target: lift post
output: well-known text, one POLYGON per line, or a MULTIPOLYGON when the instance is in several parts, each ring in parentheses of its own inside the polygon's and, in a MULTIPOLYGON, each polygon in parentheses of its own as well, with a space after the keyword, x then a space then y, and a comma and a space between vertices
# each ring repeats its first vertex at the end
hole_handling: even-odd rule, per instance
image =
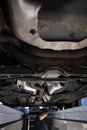
POLYGON ((3 105, 0 105, 0 130, 22 130, 23 124, 23 113, 16 110, 3 105))
POLYGON ((48 119, 48 123, 49 129, 50 130, 50 129, 53 130, 87 130, 87 106, 82 106, 74 108, 63 110, 64 111, 53 112, 49 114, 48 119), (50 124, 52 124, 52 126, 49 125, 50 124))

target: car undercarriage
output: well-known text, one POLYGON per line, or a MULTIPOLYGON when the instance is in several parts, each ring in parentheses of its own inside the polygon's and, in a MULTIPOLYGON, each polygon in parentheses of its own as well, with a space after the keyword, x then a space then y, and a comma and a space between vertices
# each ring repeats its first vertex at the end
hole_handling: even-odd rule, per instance
POLYGON ((9 106, 39 106, 44 105, 42 106, 47 106, 66 104, 70 104, 77 100, 81 99, 83 97, 87 96, 87 0, 50 0, 1 0, 0 3, 0 101, 9 106))

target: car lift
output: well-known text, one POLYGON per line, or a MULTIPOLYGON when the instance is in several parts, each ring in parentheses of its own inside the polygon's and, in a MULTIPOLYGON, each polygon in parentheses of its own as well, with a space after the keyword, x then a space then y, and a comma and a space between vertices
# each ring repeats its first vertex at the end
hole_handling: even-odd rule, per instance
MULTIPOLYGON (((47 118, 47 121, 49 130, 87 130, 87 106, 82 106, 78 107, 69 109, 56 111, 49 114, 47 118)), ((23 113, 16 110, 3 105, 0 105, 0 130, 33 130, 33 128, 30 128, 32 120, 31 122, 31 119, 32 115, 27 115, 27 116, 23 114, 23 113)), ((34 117, 34 119, 33 122, 35 119, 34 117)))

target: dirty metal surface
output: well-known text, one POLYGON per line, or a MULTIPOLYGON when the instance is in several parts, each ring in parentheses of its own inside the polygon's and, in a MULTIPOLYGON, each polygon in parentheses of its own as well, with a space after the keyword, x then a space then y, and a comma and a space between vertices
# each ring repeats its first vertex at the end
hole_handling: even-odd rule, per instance
MULTIPOLYGON (((87 1, 85 0, 77 0, 71 1, 67 0, 66 2, 62 0, 62 4, 59 0, 59 5, 61 12, 63 8, 63 13, 65 12, 69 12, 70 9, 71 11, 72 16, 70 14, 68 18, 68 13, 65 17, 65 13, 63 17, 62 16, 63 14, 60 15, 61 18, 57 21, 61 20, 60 21, 56 27, 57 28, 57 33, 60 33, 58 38, 60 37, 62 41, 53 41, 51 42, 43 40, 39 35, 38 26, 38 14, 43 4, 43 3, 39 1, 35 2, 35 0, 31 1, 31 0, 10 0, 6 0, 9 8, 7 9, 9 10, 10 22, 11 28, 16 36, 23 41, 34 46, 36 46, 43 49, 61 50, 73 50, 80 49, 86 47, 87 47, 87 39, 83 39, 86 38, 87 31, 86 27, 87 23, 86 22, 87 16, 86 5, 87 1), (76 10, 78 6, 82 11, 83 12, 77 10, 77 16, 75 13, 73 14, 72 10, 76 10), (78 2, 79 3, 80 1, 81 5, 79 6, 78 2), (81 20, 79 20, 80 18, 79 13, 81 16, 81 20), (72 4, 74 7, 74 9, 72 9, 72 4), (69 25, 68 25, 67 21, 70 22, 69 25), (64 32, 61 34, 62 30, 64 32), (68 38, 70 41, 67 41, 68 38), (84 13, 85 17, 83 15, 84 13), (67 27, 67 25, 68 26, 68 30, 67 27), (72 39, 73 42, 71 42, 72 39), (77 41, 79 41, 78 42, 74 42, 77 41), (75 25, 73 24, 76 23, 75 25), (59 25, 60 27, 57 26, 59 25), (82 40, 80 41, 77 40, 82 40), (76 7, 75 5, 76 3, 76 7), (65 6, 66 4, 66 8, 65 6), (69 10, 68 8, 69 6, 69 10), (83 31, 84 29, 84 33, 83 31), (69 34, 69 38, 68 36, 69 34), (15 5, 17 6, 14 6, 15 5), (72 17, 73 16, 75 17, 72 17), (66 22, 63 22, 64 21, 66 22)), ((51 28, 49 29, 51 36, 55 37, 56 36, 55 34, 51 34, 54 31, 50 31, 51 28)), ((50 26, 53 24, 49 24, 50 26)), ((52 13, 52 11, 49 12, 52 13)), ((55 27, 51 27, 53 28, 55 28, 55 27)), ((56 29, 52 29, 54 30, 56 29)))
POLYGON ((85 0, 75 0, 73 1, 69 0, 63 1, 65 0, 57 0, 59 1, 53 0, 55 1, 45 1, 39 13, 39 35, 40 35, 42 39, 49 41, 79 41, 86 38, 87 36, 87 1, 85 0), (50 6, 49 4, 50 2, 50 6))

